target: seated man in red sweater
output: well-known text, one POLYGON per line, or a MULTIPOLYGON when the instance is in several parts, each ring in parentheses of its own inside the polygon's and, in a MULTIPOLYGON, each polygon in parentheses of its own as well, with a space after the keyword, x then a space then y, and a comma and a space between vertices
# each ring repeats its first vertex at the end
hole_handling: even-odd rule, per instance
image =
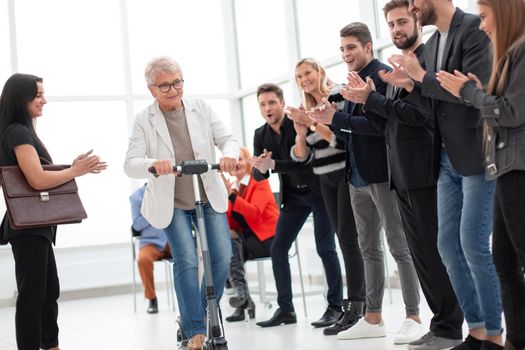
POLYGON ((255 318, 255 305, 250 297, 244 271, 244 262, 251 259, 270 256, 270 250, 279 214, 279 210, 275 202, 268 180, 256 181, 251 178, 252 166, 246 161, 252 157, 247 148, 242 147, 240 153, 237 169, 232 173, 236 181, 232 184, 223 178, 229 194, 229 205, 227 213, 227 217, 232 239, 233 255, 230 270, 230 276, 237 295, 229 300, 231 306, 236 308, 234 313, 225 319, 230 322, 245 320, 245 310, 247 310, 250 318, 255 318))

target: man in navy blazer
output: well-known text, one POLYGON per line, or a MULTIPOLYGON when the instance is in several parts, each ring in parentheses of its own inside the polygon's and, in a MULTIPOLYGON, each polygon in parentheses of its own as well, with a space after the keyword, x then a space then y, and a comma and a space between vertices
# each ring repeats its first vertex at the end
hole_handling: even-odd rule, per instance
MULTIPOLYGON (((354 324, 346 323, 344 317, 332 327, 339 331, 336 336, 340 339, 372 338, 386 336, 386 330, 381 316, 384 285, 384 266, 381 237, 381 227, 385 230, 388 246, 397 264, 406 308, 406 322, 413 322, 417 328, 421 326, 419 315, 419 284, 404 232, 394 192, 389 189, 386 149, 384 133, 373 126, 364 115, 362 105, 346 101, 343 111, 339 112, 325 99, 321 108, 314 108, 313 115, 317 121, 331 125, 332 129, 347 141, 347 176, 358 236, 365 266, 366 308, 365 317, 354 324)), ((368 28, 364 23, 354 22, 340 30, 342 57, 351 72, 355 72, 364 80, 368 77, 373 80, 379 93, 384 94, 387 86, 378 76, 378 71, 391 69, 373 57, 372 37, 368 28)), ((331 329, 327 329, 324 334, 334 334, 331 329)), ((408 328, 403 326, 400 332, 402 333, 408 328)))

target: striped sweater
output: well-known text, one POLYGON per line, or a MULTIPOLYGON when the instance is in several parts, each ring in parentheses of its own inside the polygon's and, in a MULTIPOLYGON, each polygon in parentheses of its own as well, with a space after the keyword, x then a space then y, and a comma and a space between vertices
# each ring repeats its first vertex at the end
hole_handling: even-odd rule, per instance
POLYGON ((333 172, 345 168, 345 158, 346 146, 343 140, 337 138, 333 132, 332 135, 332 139, 329 143, 316 132, 310 132, 306 138, 307 145, 309 146, 309 152, 305 157, 299 158, 294 155, 295 144, 291 149, 290 153, 292 159, 298 162, 312 162, 313 172, 317 175, 321 175, 333 172))

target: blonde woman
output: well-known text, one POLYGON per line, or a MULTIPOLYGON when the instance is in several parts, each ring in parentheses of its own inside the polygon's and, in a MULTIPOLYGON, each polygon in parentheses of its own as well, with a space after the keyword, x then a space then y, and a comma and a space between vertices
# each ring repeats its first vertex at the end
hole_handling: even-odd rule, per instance
POLYGON ((324 335, 334 335, 353 326, 363 315, 365 296, 363 261, 359 247, 356 227, 352 211, 349 191, 345 179, 345 142, 337 138, 333 131, 327 126, 323 124, 318 124, 310 117, 305 114, 305 110, 309 110, 321 102, 321 98, 327 98, 337 90, 334 83, 328 78, 325 71, 318 61, 312 58, 304 58, 297 63, 295 71, 296 83, 303 100, 303 104, 300 108, 287 107, 288 116, 292 119, 297 133, 295 146, 291 149, 291 156, 294 160, 302 162, 311 161, 314 173, 319 176, 322 194, 326 208, 333 226, 336 231, 344 260, 347 283, 347 299, 343 304, 344 315, 338 320, 333 318, 341 312, 335 305, 330 305, 322 319, 311 324, 315 326, 327 326, 337 321, 333 326, 324 330, 324 335))

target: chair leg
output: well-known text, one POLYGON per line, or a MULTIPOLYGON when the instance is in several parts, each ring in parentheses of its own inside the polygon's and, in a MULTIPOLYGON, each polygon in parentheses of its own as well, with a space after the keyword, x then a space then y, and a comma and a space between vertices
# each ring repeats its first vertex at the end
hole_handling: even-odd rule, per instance
POLYGON ((266 286, 264 266, 264 262, 262 261, 257 261, 257 269, 258 279, 259 297, 259 301, 262 303, 266 303, 266 286))
POLYGON ((133 297, 134 313, 137 313, 137 309, 136 292, 136 264, 135 245, 132 239, 132 291, 133 297))
POLYGON ((296 238, 295 242, 295 246, 297 259, 299 272, 299 276, 300 280, 301 288, 303 303, 305 317, 307 317, 307 307, 305 295, 304 284, 302 270, 301 262, 300 258, 299 249, 298 243, 296 238))
POLYGON ((171 307, 172 299, 171 301, 171 296, 169 291, 170 287, 169 278, 169 271, 170 265, 169 261, 165 260, 164 261, 164 266, 166 286, 166 292, 167 296, 168 306, 171 307))

